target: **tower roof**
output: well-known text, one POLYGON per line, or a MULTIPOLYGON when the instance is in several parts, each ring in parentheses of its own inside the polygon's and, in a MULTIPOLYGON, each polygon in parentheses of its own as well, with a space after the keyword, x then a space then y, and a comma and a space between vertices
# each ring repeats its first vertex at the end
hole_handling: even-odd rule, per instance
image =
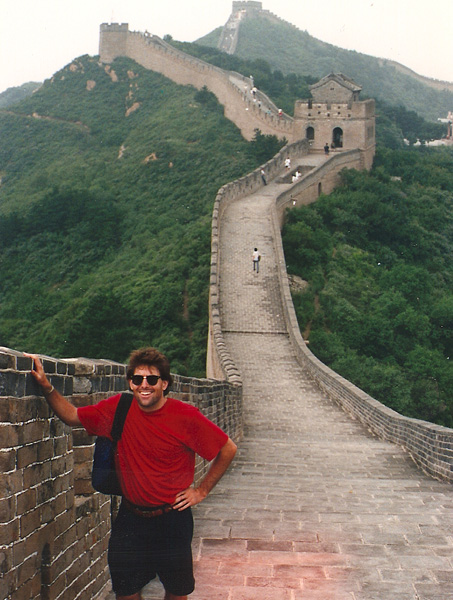
POLYGON ((334 81, 341 86, 352 92, 360 92, 362 89, 362 87, 358 85, 350 78, 341 73, 332 73, 322 78, 320 81, 310 86, 309 87, 310 91, 316 90, 320 88, 333 81, 334 81))

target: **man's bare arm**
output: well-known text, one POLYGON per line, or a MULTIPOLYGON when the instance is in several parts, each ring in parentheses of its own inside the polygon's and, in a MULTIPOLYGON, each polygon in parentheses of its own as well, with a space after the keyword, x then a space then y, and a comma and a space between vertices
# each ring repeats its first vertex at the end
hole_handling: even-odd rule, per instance
POLYGON ((209 468, 208 472, 201 482, 199 486, 195 488, 192 487, 179 493, 176 497, 173 508, 180 511, 197 504, 206 498, 206 497, 222 477, 235 456, 237 449, 236 445, 229 437, 227 441, 221 449, 209 468))
POLYGON ((24 353, 25 355, 33 360, 33 365, 31 371, 31 373, 37 382, 41 387, 44 395, 49 405, 55 414, 66 424, 72 426, 76 426, 81 425, 76 408, 54 388, 48 380, 43 368, 42 363, 38 356, 30 354, 24 353))

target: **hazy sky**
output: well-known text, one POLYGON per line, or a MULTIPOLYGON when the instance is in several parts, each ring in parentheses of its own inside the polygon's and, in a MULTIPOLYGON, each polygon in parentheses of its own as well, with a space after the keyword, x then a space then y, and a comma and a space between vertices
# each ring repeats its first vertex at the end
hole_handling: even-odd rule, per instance
MULTIPOLYGON (((148 31, 161 37, 167 34, 180 41, 192 41, 225 24, 232 10, 232 0, 0 0, 0 91, 30 81, 43 81, 82 54, 98 55, 99 25, 104 22, 127 22, 131 30, 148 31)), ((344 48, 398 61, 423 75, 453 82, 453 0, 262 0, 263 7, 321 40, 344 48)))

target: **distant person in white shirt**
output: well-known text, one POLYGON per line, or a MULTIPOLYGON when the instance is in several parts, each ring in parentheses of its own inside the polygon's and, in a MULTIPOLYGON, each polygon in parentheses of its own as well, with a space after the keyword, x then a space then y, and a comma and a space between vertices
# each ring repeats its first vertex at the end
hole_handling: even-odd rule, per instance
POLYGON ((301 178, 301 174, 298 169, 295 174, 292 177, 292 183, 296 182, 297 181, 301 178))
POLYGON ((253 268, 253 270, 259 273, 259 265, 261 256, 257 248, 254 248, 254 250, 252 254, 253 268))

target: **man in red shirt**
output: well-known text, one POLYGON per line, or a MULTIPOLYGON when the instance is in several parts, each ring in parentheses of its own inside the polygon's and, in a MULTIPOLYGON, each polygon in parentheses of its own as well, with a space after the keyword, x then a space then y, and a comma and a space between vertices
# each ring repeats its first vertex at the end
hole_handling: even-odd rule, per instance
MULTIPOLYGON (((190 508, 203 500, 223 475, 234 457, 237 447, 230 438, 195 407, 167 396, 172 380, 168 359, 154 348, 146 348, 132 352, 127 370, 127 379, 134 398, 128 412, 121 437, 117 446, 116 466, 124 497, 118 514, 113 524, 109 547, 108 559, 113 589, 118 600, 141 600, 141 589, 158 575, 165 589, 165 600, 184 600, 194 589, 191 546, 193 531, 193 520, 190 508), (195 453, 212 462, 207 474, 197 487, 192 486, 195 462, 195 453)), ((45 398, 56 415, 65 423, 72 426, 83 426, 89 434, 109 437, 116 409, 121 393, 91 406, 76 408, 51 385, 45 374, 40 359, 34 355, 28 355, 35 361, 31 373, 42 388, 45 398)))

